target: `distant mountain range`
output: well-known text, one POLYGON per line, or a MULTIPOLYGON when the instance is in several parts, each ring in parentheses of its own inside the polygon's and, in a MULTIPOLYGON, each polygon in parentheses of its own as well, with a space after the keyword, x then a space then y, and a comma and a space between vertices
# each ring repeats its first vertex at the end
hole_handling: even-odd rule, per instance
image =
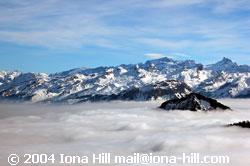
POLYGON ((178 61, 166 57, 164 58, 147 61, 145 63, 122 65, 117 66, 92 68, 79 68, 54 74, 34 73, 24 73, 18 72, 0 71, 0 101, 27 101, 36 102, 55 103, 59 102, 68 103, 76 103, 88 101, 130 100, 146 100, 178 98, 194 92, 200 93, 209 97, 222 98, 241 98, 250 97, 250 66, 246 65, 239 65, 226 58, 214 64, 208 65, 199 64, 192 60, 178 61))

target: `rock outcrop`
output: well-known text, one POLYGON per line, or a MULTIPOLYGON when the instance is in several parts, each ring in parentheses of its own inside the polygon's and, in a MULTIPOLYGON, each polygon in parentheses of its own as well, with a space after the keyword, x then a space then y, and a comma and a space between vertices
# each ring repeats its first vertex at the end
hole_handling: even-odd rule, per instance
POLYGON ((197 111, 201 110, 202 111, 221 110, 225 110, 229 109, 230 111, 230 107, 224 105, 218 102, 217 100, 210 98, 204 96, 196 93, 192 93, 188 95, 187 95, 184 97, 178 99, 178 98, 166 101, 167 102, 161 103, 163 104, 159 107, 166 110, 184 110, 197 111))
POLYGON ((244 128, 250 128, 250 121, 241 121, 243 122, 239 122, 227 125, 230 127, 231 126, 236 126, 244 128))

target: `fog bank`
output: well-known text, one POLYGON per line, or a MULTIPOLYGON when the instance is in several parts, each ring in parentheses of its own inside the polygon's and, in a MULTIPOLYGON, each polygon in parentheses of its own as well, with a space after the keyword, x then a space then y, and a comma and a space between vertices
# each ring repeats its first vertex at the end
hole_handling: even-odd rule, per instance
POLYGON ((71 155, 86 155, 94 153, 109 152, 115 154, 120 154, 129 155, 135 152, 160 154, 169 155, 178 155, 184 152, 198 152, 203 154, 222 155, 227 155, 231 157, 231 165, 242 165, 246 166, 250 164, 250 130, 236 127, 226 127, 223 125, 244 120, 250 120, 250 100, 243 100, 229 99, 220 101, 234 109, 234 111, 214 112, 208 112, 172 111, 168 112, 157 109, 160 104, 159 102, 122 102, 100 103, 89 103, 71 106, 18 105, 0 104, 0 165, 7 165, 7 156, 12 153, 22 154, 23 153, 63 153, 71 155))

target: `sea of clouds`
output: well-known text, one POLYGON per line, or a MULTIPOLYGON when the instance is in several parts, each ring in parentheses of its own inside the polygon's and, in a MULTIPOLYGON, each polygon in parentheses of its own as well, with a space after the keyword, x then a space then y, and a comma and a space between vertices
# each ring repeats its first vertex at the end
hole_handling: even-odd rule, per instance
POLYGON ((0 104, 0 165, 7 165, 7 158, 9 154, 14 153, 18 154, 29 153, 52 153, 57 154, 62 153, 72 155, 89 155, 96 153, 108 152, 113 154, 128 155, 138 152, 143 153, 150 153, 162 155, 178 155, 184 152, 188 153, 195 152, 207 155, 226 155, 230 156, 230 165, 250 166, 250 129, 245 129, 237 127, 225 127, 227 124, 244 120, 250 120, 250 100, 230 99, 220 101, 231 107, 235 111, 200 112, 182 111, 166 111, 156 108, 161 104, 158 102, 121 102, 99 103, 89 103, 77 105, 66 105, 56 106, 34 105, 0 104))

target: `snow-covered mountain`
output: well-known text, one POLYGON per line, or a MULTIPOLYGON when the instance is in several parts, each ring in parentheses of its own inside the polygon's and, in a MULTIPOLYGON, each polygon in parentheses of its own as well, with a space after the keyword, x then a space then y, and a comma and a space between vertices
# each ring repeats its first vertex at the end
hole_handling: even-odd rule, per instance
POLYGON ((162 98, 166 99, 184 96, 192 92, 198 92, 209 96, 218 98, 225 97, 250 97, 250 67, 246 65, 238 65, 229 59, 225 58, 214 64, 205 66, 201 64, 196 63, 192 60, 178 61, 166 57, 160 59, 152 60, 137 64, 122 65, 109 67, 87 68, 79 68, 49 75, 42 73, 5 72, 5 71, 0 72, 0 92, 1 100, 27 101, 38 102, 57 102, 74 103, 86 101, 119 100, 148 100, 162 98))

